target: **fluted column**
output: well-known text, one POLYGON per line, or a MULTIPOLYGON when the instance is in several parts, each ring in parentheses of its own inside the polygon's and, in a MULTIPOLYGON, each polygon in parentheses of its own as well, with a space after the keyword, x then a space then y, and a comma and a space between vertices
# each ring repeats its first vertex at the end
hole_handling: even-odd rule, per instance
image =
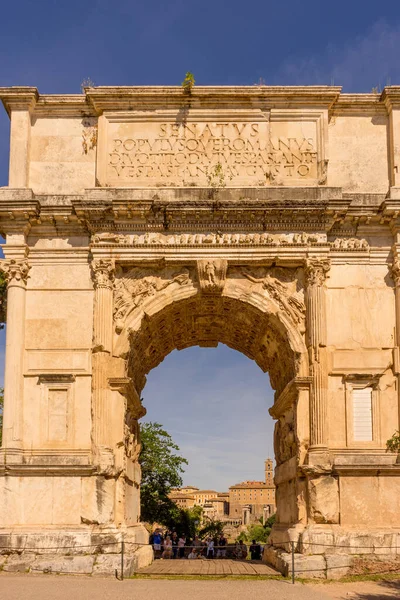
POLYGON ((326 347, 327 328, 326 319, 326 302, 324 285, 330 266, 329 260, 313 259, 307 259, 305 268, 306 286, 306 335, 310 364, 311 375, 313 379, 310 402, 310 450, 327 449, 327 385, 328 381, 326 347))
POLYGON ((394 249, 395 254, 393 263, 390 268, 390 273, 395 285, 395 320, 396 318, 395 328, 396 336, 394 354, 394 371, 397 376, 398 384, 397 388, 398 390, 398 413, 399 415, 397 428, 400 428, 400 261, 397 253, 398 251, 396 245, 394 249))
POLYGON ((6 354, 4 384, 3 444, 3 448, 7 450, 7 454, 11 459, 12 450, 19 452, 22 448, 22 431, 23 367, 24 351, 26 286, 28 274, 30 268, 26 260, 9 259, 2 262, 1 267, 7 281, 7 320, 6 343, 6 354))
POLYGON ((112 351, 112 322, 114 266, 113 261, 102 259, 92 261, 91 266, 95 289, 94 308, 93 351, 92 364, 93 368, 92 383, 92 407, 93 429, 93 443, 97 453, 108 446, 108 429, 109 425, 108 406, 108 365, 109 357, 112 351))

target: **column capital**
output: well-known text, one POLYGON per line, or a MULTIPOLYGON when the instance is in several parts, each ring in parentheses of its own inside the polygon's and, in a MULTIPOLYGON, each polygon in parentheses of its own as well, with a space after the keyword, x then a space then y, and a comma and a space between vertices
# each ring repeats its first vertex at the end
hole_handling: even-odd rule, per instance
POLYGON ((328 272, 330 269, 331 264, 329 258, 307 258, 305 262, 305 275, 306 283, 307 287, 312 286, 322 286, 327 278, 328 276, 328 272))
POLYGON ((115 265, 113 260, 107 259, 94 259, 91 263, 92 278, 93 278, 95 288, 103 288, 112 289, 115 273, 115 265))
POLYGON ((394 258, 393 263, 389 266, 390 274, 396 286, 396 287, 400 286, 400 261, 398 256, 396 255, 394 258))
POLYGON ((17 284, 25 286, 29 275, 30 266, 26 260, 7 259, 0 262, 0 270, 4 273, 8 286, 12 284, 17 284))

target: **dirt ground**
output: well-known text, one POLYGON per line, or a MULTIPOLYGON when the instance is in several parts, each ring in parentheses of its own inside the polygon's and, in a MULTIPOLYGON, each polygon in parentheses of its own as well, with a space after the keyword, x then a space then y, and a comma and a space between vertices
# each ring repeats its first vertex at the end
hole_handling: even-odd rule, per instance
POLYGON ((289 600, 391 600, 400 598, 400 579, 395 581, 313 584, 291 583, 287 581, 265 580, 260 581, 242 580, 185 580, 135 579, 121 582, 114 579, 93 578, 82 576, 32 575, 0 573, 0 600, 72 600, 93 600, 151 600, 155 598, 159 600, 188 600, 202 600, 215 597, 219 600, 289 600))

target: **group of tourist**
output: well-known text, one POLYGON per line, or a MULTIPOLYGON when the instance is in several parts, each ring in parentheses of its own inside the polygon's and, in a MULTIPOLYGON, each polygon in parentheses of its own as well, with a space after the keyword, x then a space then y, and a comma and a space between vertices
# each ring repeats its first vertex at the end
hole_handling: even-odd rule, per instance
MULTIPOLYGON (((230 557, 243 560, 247 558, 248 552, 247 546, 242 540, 237 542, 233 545, 228 546, 227 540, 223 534, 216 538, 209 537, 203 541, 197 535, 191 540, 184 534, 179 536, 176 531, 167 532, 163 534, 161 529, 156 529, 150 537, 150 542, 153 546, 155 558, 170 559, 188 559, 207 558, 209 559, 230 557)), ((262 552, 260 545, 254 539, 249 549, 252 560, 260 560, 262 552)))

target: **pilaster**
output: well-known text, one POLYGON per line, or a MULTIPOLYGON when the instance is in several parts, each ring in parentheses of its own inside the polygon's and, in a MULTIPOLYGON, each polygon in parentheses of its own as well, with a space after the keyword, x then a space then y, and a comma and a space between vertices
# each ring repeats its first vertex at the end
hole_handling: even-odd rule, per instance
POLYGON ((7 321, 6 344, 6 356, 4 386, 3 444, 3 451, 7 456, 7 462, 19 462, 19 455, 23 447, 22 433, 23 389, 23 372, 25 329, 25 309, 27 280, 30 267, 26 259, 26 248, 20 248, 20 257, 14 248, 15 258, 9 258, 1 262, 0 268, 4 272, 7 283, 7 321))
POLYGON ((19 88, 9 88, 5 90, 0 90, 0 96, 11 118, 10 141, 9 180, 9 186, 12 188, 23 188, 28 187, 29 175, 29 162, 31 127, 31 115, 38 99, 38 92, 36 88, 27 87, 25 88, 17 87, 19 88))
POLYGON ((395 244, 393 249, 394 259, 392 264, 390 267, 390 273, 394 283, 395 301, 395 313, 396 323, 395 328, 396 336, 394 352, 394 371, 397 377, 398 383, 397 387, 398 393, 398 413, 399 415, 397 428, 400 428, 400 261, 399 257, 400 251, 400 245, 395 244))
POLYGON ((324 285, 330 266, 328 259, 307 258, 305 267, 306 289, 306 338, 310 364, 310 370, 312 378, 312 385, 310 401, 310 451, 326 451, 328 444, 327 417, 327 387, 326 324, 326 302, 324 285))
POLYGON ((108 411, 108 365, 112 347, 112 318, 113 296, 114 265, 112 261, 105 259, 94 259, 91 264, 92 274, 95 288, 94 307, 93 351, 92 362, 93 371, 92 382, 92 418, 93 422, 92 437, 95 455, 100 466, 107 469, 113 466, 113 455, 108 443, 108 429, 110 421, 108 411))

